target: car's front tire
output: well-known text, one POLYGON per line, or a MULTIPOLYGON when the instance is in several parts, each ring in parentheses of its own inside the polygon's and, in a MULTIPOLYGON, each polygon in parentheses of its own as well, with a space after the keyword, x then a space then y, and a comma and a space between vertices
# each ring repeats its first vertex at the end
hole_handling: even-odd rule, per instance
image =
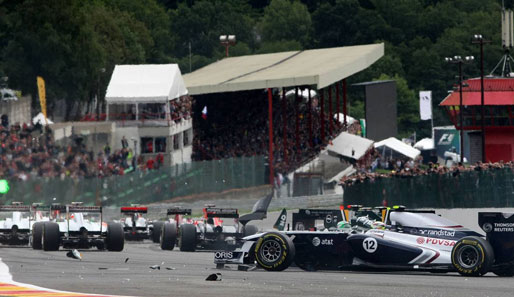
POLYGON ((280 271, 284 270, 290 266, 295 256, 295 246, 291 239, 286 235, 275 232, 271 232, 263 235, 256 243, 254 251, 256 260, 259 265, 266 270, 271 271, 280 271))

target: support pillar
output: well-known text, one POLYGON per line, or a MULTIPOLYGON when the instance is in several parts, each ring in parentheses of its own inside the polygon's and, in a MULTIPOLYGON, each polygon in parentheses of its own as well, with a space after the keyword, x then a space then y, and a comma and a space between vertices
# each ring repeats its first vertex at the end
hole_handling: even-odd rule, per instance
POLYGON ((273 134, 272 111, 273 113, 272 104, 272 92, 271 88, 268 88, 268 110, 269 132, 269 155, 268 159, 269 163, 269 180, 272 187, 274 186, 274 174, 273 153, 273 134))
POLYGON ((325 139, 325 135, 324 110, 324 89, 322 89, 320 94, 320 116, 321 134, 321 143, 323 143, 325 139))
POLYGON ((308 91, 308 116, 309 134, 309 143, 311 147, 315 146, 313 144, 312 125, 312 105, 311 90, 309 86, 308 91))
POLYGON ((328 89, 329 95, 329 102, 328 100, 329 108, 329 135, 332 136, 333 134, 333 118, 332 101, 332 86, 330 85, 328 89))
POLYGON ((340 94, 339 82, 337 82, 336 85, 336 104, 337 120, 337 124, 339 128, 340 126, 340 99, 339 92, 340 94))
POLYGON ((300 152, 299 133, 299 111, 298 92, 298 87, 296 87, 295 90, 295 98, 294 102, 295 114, 295 145, 297 154, 294 156, 296 156, 295 160, 298 160, 299 152, 300 152))
POLYGON ((343 123, 346 128, 347 125, 347 86, 346 79, 343 79, 343 110, 344 118, 343 123))
POLYGON ((282 88, 282 108, 283 128, 283 145, 284 157, 284 161, 287 165, 288 161, 288 151, 287 132, 287 115, 286 111, 287 107, 287 99, 285 94, 286 92, 285 88, 282 88))

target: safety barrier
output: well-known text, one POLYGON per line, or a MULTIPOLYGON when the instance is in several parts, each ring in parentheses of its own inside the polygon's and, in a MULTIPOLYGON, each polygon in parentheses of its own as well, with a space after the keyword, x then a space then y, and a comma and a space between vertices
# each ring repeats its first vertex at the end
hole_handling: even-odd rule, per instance
POLYGON ((407 177, 378 178, 374 180, 368 180, 344 187, 344 198, 345 204, 361 204, 369 206, 383 205, 384 201, 388 205, 404 205, 410 208, 468 208, 491 207, 514 207, 514 171, 510 168, 499 168, 479 171, 468 171, 460 172, 457 176, 453 173, 441 174, 435 174, 407 177))
POLYGON ((3 203, 9 203, 13 201, 21 201, 27 204, 35 202, 40 202, 45 204, 56 203, 69 203, 73 201, 81 201, 87 204, 122 206, 133 203, 146 204, 168 200, 174 197, 186 196, 200 193, 219 192, 231 189, 253 187, 265 184, 264 173, 264 161, 263 156, 255 156, 180 164, 170 167, 162 167, 158 169, 144 172, 140 171, 132 172, 122 176, 113 176, 105 178, 81 179, 64 178, 58 179, 37 178, 26 181, 10 181, 10 191, 2 197, 3 203))

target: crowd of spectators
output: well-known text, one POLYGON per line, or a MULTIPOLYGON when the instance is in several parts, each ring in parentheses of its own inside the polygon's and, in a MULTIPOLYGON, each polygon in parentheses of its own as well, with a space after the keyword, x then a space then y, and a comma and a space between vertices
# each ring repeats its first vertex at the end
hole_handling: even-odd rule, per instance
POLYGON ((478 162, 472 165, 464 165, 461 163, 457 163, 449 167, 430 162, 426 165, 422 164, 422 159, 410 160, 403 160, 399 159, 389 160, 381 160, 379 156, 368 168, 359 168, 355 174, 343 177, 340 181, 340 184, 345 187, 364 182, 382 178, 406 178, 425 175, 450 175, 454 177, 459 176, 462 172, 477 171, 482 171, 505 168, 510 168, 514 170, 514 161, 504 162, 486 163, 478 162))
MULTIPOLYGON (((228 93, 195 97, 195 106, 194 119, 195 123, 193 149, 193 161, 212 160, 237 157, 263 155, 267 156, 269 152, 268 109, 268 101, 267 94, 260 91, 245 91, 247 92, 228 93), (205 119, 201 117, 201 110, 207 105, 209 113, 205 119)), ((274 165, 277 171, 288 173, 315 157, 328 142, 331 136, 329 135, 330 127, 328 111, 325 111, 325 141, 321 140, 321 111, 316 99, 312 99, 311 112, 306 98, 295 99, 295 95, 286 97, 285 105, 280 93, 273 96, 273 117, 274 165), (296 129, 297 116, 298 114, 298 129, 296 129), (308 128, 312 122, 312 129, 308 128)), ((343 127, 332 118, 332 135, 336 135, 343 127)))
POLYGON ((52 130, 47 126, 43 128, 40 124, 33 126, 16 124, 11 126, 5 125, 0 125, 0 179, 19 180, 27 180, 38 177, 63 179, 68 177, 76 179, 98 177, 105 177, 115 175, 122 175, 133 170, 144 170, 157 168, 162 163, 162 159, 157 158, 151 162, 143 160, 140 156, 136 158, 131 149, 126 146, 113 152, 107 144, 96 156, 82 142, 82 138, 76 137, 67 145, 57 145, 54 140, 52 130))

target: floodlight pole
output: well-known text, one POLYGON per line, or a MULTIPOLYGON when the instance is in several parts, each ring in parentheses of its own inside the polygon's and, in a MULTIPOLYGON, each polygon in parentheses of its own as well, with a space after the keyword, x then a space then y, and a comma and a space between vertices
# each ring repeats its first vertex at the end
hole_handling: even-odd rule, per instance
POLYGON ((324 117, 324 89, 321 89, 320 92, 320 114, 321 132, 321 143, 323 143, 325 138, 325 134, 324 117))
POLYGON ((459 94, 460 98, 459 105, 459 115, 460 137, 460 162, 463 163, 464 147, 464 138, 463 117, 463 93, 462 86, 463 88, 462 80, 463 82, 462 69, 462 64, 472 62, 475 58, 472 56, 467 56, 463 58, 460 56, 455 56, 452 58, 445 58, 445 61, 449 63, 458 64, 459 70, 459 94))
POLYGON ((299 129, 299 111, 298 92, 298 87, 295 87, 295 98, 294 102, 295 116, 295 140, 296 152, 295 161, 299 160, 298 159, 299 154, 300 150, 299 129))
POLYGON ((333 134, 333 118, 332 101, 332 85, 330 85, 328 89, 329 95, 329 102, 328 100, 329 108, 329 134, 331 138, 333 134))
POLYGON ((480 74, 481 82, 481 135, 482 157, 482 162, 485 163, 486 161, 486 157, 485 134, 485 108, 484 77, 484 58, 483 45, 486 43, 490 43, 492 41, 484 40, 482 34, 475 34, 473 37, 472 44, 480 44, 480 70, 481 76, 480 74))
POLYGON ((309 86, 308 91, 309 91, 308 96, 308 112, 309 130, 309 143, 312 149, 313 145, 312 128, 312 105, 311 90, 309 86))
POLYGON ((343 124, 346 128, 347 124, 347 86, 346 79, 343 79, 343 109, 344 119, 343 124))

